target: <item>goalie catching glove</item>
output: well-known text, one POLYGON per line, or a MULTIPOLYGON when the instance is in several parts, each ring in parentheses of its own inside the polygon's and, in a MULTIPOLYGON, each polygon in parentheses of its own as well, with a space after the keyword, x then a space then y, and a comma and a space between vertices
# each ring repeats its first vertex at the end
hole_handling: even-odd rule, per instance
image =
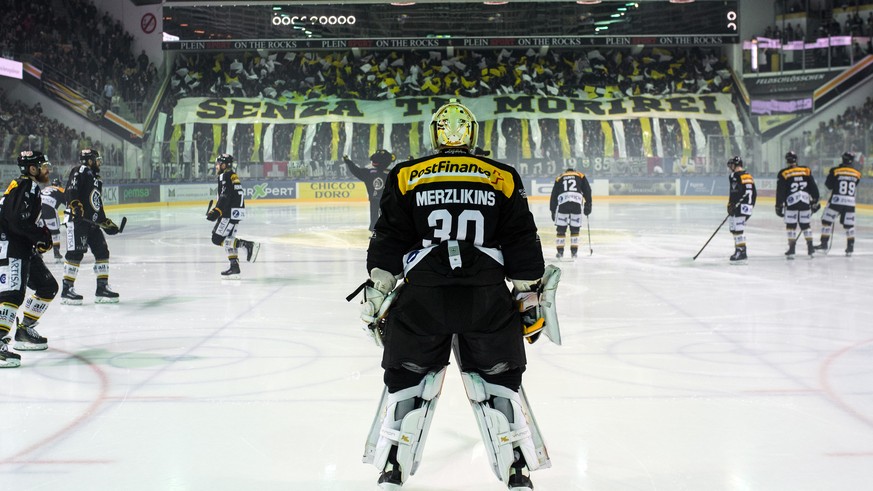
POLYGON ((557 317, 555 299, 556 291, 561 275, 561 270, 553 265, 548 265, 541 280, 511 280, 513 287, 512 292, 521 315, 522 321, 523 334, 529 343, 535 343, 541 334, 545 334, 555 344, 561 345, 560 329, 557 317))

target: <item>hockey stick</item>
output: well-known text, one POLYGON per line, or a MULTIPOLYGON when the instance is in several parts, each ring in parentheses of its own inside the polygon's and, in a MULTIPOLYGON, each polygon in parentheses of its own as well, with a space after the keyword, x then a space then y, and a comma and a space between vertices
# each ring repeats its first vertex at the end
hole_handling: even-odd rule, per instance
MULTIPOLYGON (((98 227, 103 228, 100 224, 88 219, 82 218, 73 221, 81 221, 98 227)), ((127 222, 127 218, 123 217, 118 227, 118 233, 122 233, 127 222)))
POLYGON ((726 222, 731 215, 727 215, 715 231, 706 242, 697 254, 692 258, 692 260, 696 260, 696 259, 719 231, 726 222))
POLYGON ((593 255, 593 250, 591 244, 591 243, 590 220, 588 216, 586 216, 587 229, 588 235, 589 251, 589 255, 593 255))

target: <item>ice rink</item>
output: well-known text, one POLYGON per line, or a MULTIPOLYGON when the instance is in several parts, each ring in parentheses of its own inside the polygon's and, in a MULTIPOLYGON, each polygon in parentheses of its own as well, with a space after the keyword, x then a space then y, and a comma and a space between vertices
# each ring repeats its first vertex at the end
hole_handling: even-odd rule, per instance
MULTIPOLYGON (((94 305, 93 256, 86 256, 75 289, 86 297, 84 306, 51 305, 39 326, 51 345, 46 352, 24 352, 21 368, 0 370, 0 481, 4 490, 96 491, 245 490, 357 491, 374 489, 378 471, 360 460, 381 389, 380 351, 363 332, 357 306, 344 298, 365 279, 367 204, 252 204, 238 236, 263 242, 257 263, 244 263, 240 282, 219 279, 227 264, 222 249, 210 243, 211 223, 204 219, 206 205, 115 209, 108 215, 129 220, 124 234, 108 238, 112 255, 110 284, 122 297, 118 305, 94 305)), ((565 346, 540 341, 528 347, 529 363, 524 385, 550 452, 553 467, 531 474, 537 491, 693 491, 870 490, 873 469, 873 212, 860 211, 855 257, 844 257, 845 235, 839 228, 830 256, 806 259, 800 246, 797 260, 785 261, 786 235, 769 199, 761 199, 747 230, 749 262, 737 267, 727 261, 734 248, 726 225, 696 261, 690 260, 724 218, 725 200, 596 200, 590 222, 592 255, 584 227, 578 261, 559 262, 564 274, 557 297, 565 346)), ((492 473, 456 368, 451 366, 420 467, 403 488, 412 491, 497 491, 505 488, 492 473)), ((554 233, 545 201, 532 202, 548 263, 554 261, 554 233)), ((50 265, 60 280, 62 265, 50 265)))

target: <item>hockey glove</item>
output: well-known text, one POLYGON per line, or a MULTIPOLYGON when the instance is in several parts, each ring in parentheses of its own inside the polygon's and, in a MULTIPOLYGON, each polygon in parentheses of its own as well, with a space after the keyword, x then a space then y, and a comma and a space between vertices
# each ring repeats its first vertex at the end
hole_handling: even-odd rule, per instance
POLYGON ((777 205, 775 209, 776 215, 779 217, 784 217, 785 213, 784 206, 782 205, 777 205))
POLYGON ((727 206, 727 213, 728 215, 732 215, 737 205, 736 205, 732 203, 728 203, 727 206))
POLYGON ((537 341, 544 327, 544 318, 540 316, 540 294, 539 296, 540 279, 536 280, 511 280, 513 284, 513 293, 518 309, 521 314, 523 335, 527 340, 531 344, 537 341))
POLYGON ((51 250, 53 246, 53 242, 51 233, 47 227, 43 226, 41 231, 42 233, 40 238, 35 245, 36 250, 41 254, 51 250))
POLYGON ((583 214, 586 216, 590 215, 592 208, 592 206, 590 202, 586 202, 584 205, 583 210, 583 214))
POLYGON ((221 212, 218 208, 213 208, 207 212, 206 216, 207 220, 212 221, 216 221, 217 219, 221 217, 222 213, 221 212))
POLYGON ((119 228, 111 219, 107 218, 98 224, 108 235, 114 235, 119 233, 119 228))
POLYGON ((819 201, 815 201, 811 203, 811 213, 814 214, 818 212, 821 208, 821 205, 819 201))
POLYGON ((73 219, 80 218, 84 218, 84 208, 82 203, 78 200, 72 200, 67 208, 67 212, 73 219))

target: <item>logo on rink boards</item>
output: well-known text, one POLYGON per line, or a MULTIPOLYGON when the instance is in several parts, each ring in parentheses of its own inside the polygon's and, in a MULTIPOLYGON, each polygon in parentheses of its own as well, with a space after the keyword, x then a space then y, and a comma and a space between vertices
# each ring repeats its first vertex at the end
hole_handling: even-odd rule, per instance
POLYGON ((362 182, 354 181, 337 181, 333 182, 297 182, 297 199, 322 200, 367 200, 368 198, 366 187, 362 182))

